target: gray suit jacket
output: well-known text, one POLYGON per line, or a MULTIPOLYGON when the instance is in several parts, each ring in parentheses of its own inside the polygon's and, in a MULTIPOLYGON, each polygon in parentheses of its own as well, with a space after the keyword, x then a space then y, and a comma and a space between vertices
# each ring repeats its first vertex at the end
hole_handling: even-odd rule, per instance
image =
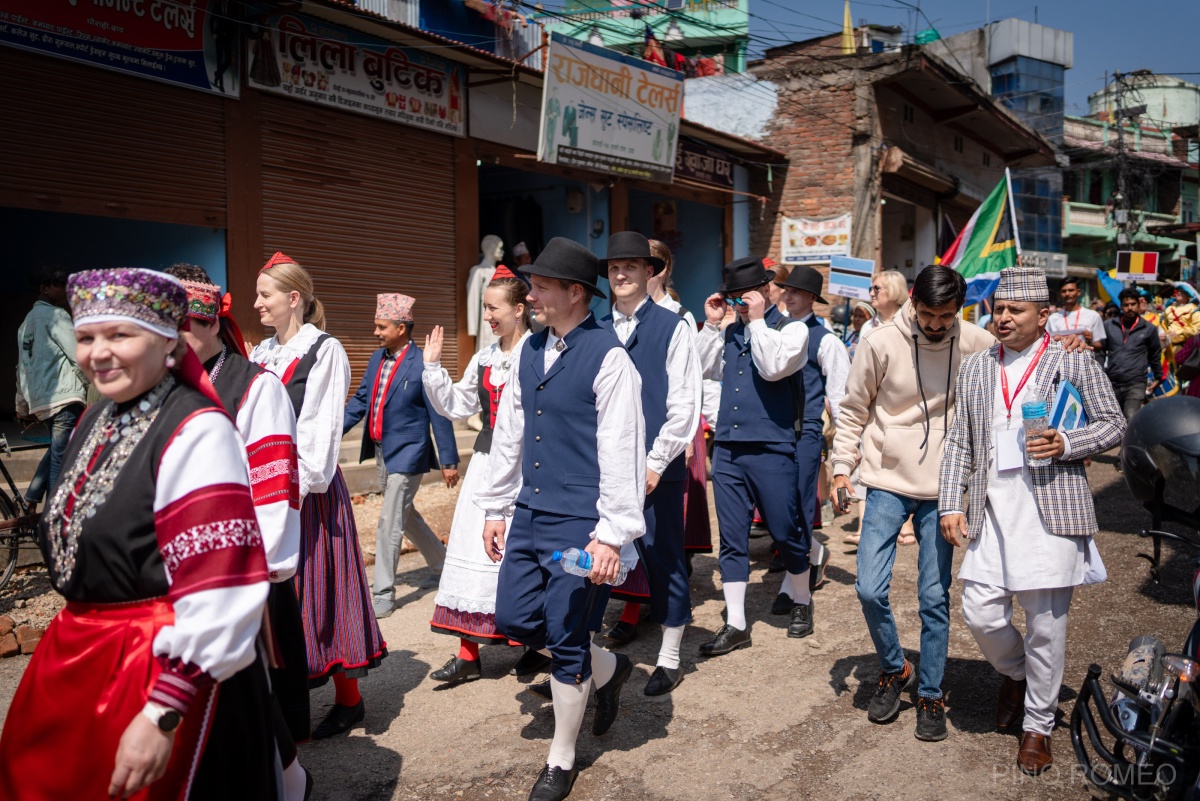
MULTIPOLYGON (((1091 493, 1082 460, 1120 444, 1126 424, 1107 377, 1090 354, 1065 352, 1059 343, 1052 340, 1037 370, 1035 392, 1053 402, 1060 380, 1068 380, 1080 393, 1089 425, 1084 428, 1064 433, 1072 461, 1030 467, 1037 506, 1051 533, 1063 536, 1089 536, 1098 530, 1091 493)), ((957 400, 953 423, 945 443, 940 469, 939 508, 942 512, 964 509, 964 493, 969 537, 977 537, 983 527, 990 455, 993 448, 992 421, 999 366, 999 345, 965 358, 956 381, 957 400)))

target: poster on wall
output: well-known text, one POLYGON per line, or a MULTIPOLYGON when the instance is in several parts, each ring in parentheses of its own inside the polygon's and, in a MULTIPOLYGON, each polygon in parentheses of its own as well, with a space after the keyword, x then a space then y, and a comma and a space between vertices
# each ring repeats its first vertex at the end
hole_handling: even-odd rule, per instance
POLYGON ((781 235, 781 262, 785 264, 805 264, 829 262, 834 256, 848 256, 850 249, 851 227, 851 213, 825 220, 784 217, 781 235))
POLYGON ((672 182, 676 159, 676 148, 683 98, 683 73, 555 33, 551 39, 544 84, 537 160, 618 176, 667 183, 672 182))
POLYGON ((234 3, 227 0, 90 0, 6 0, 0 7, 0 44, 213 93, 235 96, 239 94, 237 55, 239 25, 234 15, 234 3))
POLYGON ((466 80, 465 67, 425 51, 402 47, 299 14, 275 14, 263 16, 251 29, 247 57, 249 86, 326 106, 457 136, 465 136, 466 80))

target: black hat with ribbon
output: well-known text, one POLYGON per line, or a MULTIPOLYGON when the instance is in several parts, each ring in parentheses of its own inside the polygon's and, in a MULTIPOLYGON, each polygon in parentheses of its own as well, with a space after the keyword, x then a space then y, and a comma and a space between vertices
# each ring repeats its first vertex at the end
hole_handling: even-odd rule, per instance
POLYGON ((717 290, 722 293, 730 293, 752 289, 772 281, 776 275, 774 271, 766 269, 761 257, 749 256, 731 262, 723 268, 724 283, 717 290))
POLYGON ((580 284, 597 296, 604 298, 608 297, 596 285, 599 272, 599 259, 582 245, 564 237, 554 237, 547 244, 534 262, 519 267, 518 271, 524 274, 558 279, 580 284))
POLYGON ((624 231, 613 234, 608 241, 607 252, 607 257, 600 260, 601 269, 605 271, 605 278, 609 262, 614 260, 643 259, 651 265, 653 271, 651 275, 658 275, 666 267, 663 259, 652 255, 648 239, 643 235, 634 231, 624 231))
POLYGON ((798 265, 793 267, 787 278, 781 282, 775 282, 778 287, 789 287, 809 292, 816 296, 816 303, 828 303, 821 295, 823 283, 823 277, 819 271, 806 265, 798 265))

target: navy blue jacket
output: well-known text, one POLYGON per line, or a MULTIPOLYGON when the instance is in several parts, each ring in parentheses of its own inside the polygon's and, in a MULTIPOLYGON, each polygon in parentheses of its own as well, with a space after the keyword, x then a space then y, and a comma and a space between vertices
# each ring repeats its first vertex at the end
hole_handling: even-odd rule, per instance
MULTIPOLYGON (((739 319, 725 329, 724 362, 722 390, 716 435, 716 442, 734 442, 786 446, 787 451, 793 448, 803 421, 804 387, 801 371, 774 382, 762 378, 753 362, 751 347, 746 338, 746 324, 739 319)), ((782 315, 772 304, 766 310, 764 321, 768 327, 778 329, 798 322, 782 315)))
POLYGON ((809 330, 808 351, 808 359, 801 372, 804 389, 805 408, 804 415, 805 426, 816 425, 818 429, 822 427, 826 396, 826 377, 821 368, 818 357, 821 343, 825 336, 833 336, 816 315, 812 314, 805 322, 809 330))
MULTIPOLYGON (((432 410, 425 395, 422 378, 423 362, 422 351, 411 341, 404 355, 394 372, 382 410, 383 422, 381 444, 385 466, 389 473, 424 473, 438 466, 437 453, 443 454, 442 466, 454 466, 460 462, 452 422, 432 410)), ((385 350, 381 348, 373 353, 354 397, 349 401, 344 412, 343 435, 368 416, 374 384, 385 350)), ((375 444, 364 430, 359 462, 375 457, 375 444)))
MULTIPOLYGON (((641 398, 646 431, 646 449, 648 454, 667 419, 667 398, 669 387, 667 368, 667 357, 671 340, 682 318, 678 314, 660 306, 650 298, 634 314, 638 321, 625 346, 641 378, 641 398)), ((668 465, 660 479, 667 481, 683 481, 686 477, 685 455, 681 454, 668 465)), ((615 333, 612 314, 602 318, 599 324, 604 328, 615 333)))

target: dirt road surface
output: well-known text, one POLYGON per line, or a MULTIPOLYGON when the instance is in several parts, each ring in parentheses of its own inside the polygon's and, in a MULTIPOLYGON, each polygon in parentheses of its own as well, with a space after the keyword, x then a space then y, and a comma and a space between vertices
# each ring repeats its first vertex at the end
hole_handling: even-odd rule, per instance
MULTIPOLYGON (((910 696, 891 725, 871 724, 865 712, 879 669, 854 590, 855 551, 841 540, 855 520, 847 515, 828 522, 819 536, 831 547, 828 582, 815 596, 816 634, 800 641, 786 638, 786 618, 768 615, 780 578, 767 572, 769 538, 752 540, 753 570, 747 601, 754 647, 706 661, 696 651, 721 624, 722 605, 715 556, 697 556, 692 586, 695 619, 682 642, 686 680, 672 695, 657 700, 642 695, 657 653, 657 627, 643 622, 638 640, 624 648, 637 667, 622 696, 621 714, 611 731, 600 739, 590 735, 590 710, 577 746, 582 770, 572 800, 641 799, 664 801, 704 799, 1044 799, 1058 801, 1087 798, 1065 728, 1053 735, 1054 769, 1034 780, 1015 769, 1017 733, 994 730, 994 707, 1000 678, 982 658, 961 617, 960 586, 954 583, 949 656, 944 685, 950 736, 939 744, 914 739, 915 711, 910 696)), ((552 710, 508 673, 520 650, 496 646, 483 649, 484 679, 451 688, 435 683, 427 675, 457 651, 457 640, 429 631, 434 591, 416 588, 428 573, 418 553, 402 556, 397 596, 403 606, 381 625, 391 654, 360 686, 366 701, 366 724, 346 736, 302 745, 301 760, 316 775, 315 799, 372 801, 390 799, 524 799, 546 756, 553 727, 552 710)), ((1161 585, 1151 584, 1146 563, 1135 556, 1150 544, 1131 535, 1146 524, 1107 456, 1089 470, 1103 532, 1097 539, 1111 578, 1104 584, 1078 589, 1071 610, 1067 662, 1059 706, 1065 722, 1089 662, 1099 662, 1107 671, 1119 664, 1131 637, 1150 632, 1177 649, 1196 614, 1189 604, 1193 559, 1169 548, 1161 585)), ((915 583, 917 548, 899 548, 891 597, 908 657, 916 664, 919 632, 915 583)), ((416 501, 437 532, 446 533, 456 493, 427 485, 416 501)), ((6 709, 29 657, 0 660, 0 712, 6 709)), ((46 591, 44 574, 27 576, 19 585, 30 609, 46 591)), ((364 545, 371 550, 375 504, 370 500, 359 509, 364 545)), ((314 725, 334 702, 332 686, 313 691, 314 725)), ((0 613, 20 614, 11 591, 0 597, 0 613)), ((620 611, 613 603, 608 621, 620 611)))

